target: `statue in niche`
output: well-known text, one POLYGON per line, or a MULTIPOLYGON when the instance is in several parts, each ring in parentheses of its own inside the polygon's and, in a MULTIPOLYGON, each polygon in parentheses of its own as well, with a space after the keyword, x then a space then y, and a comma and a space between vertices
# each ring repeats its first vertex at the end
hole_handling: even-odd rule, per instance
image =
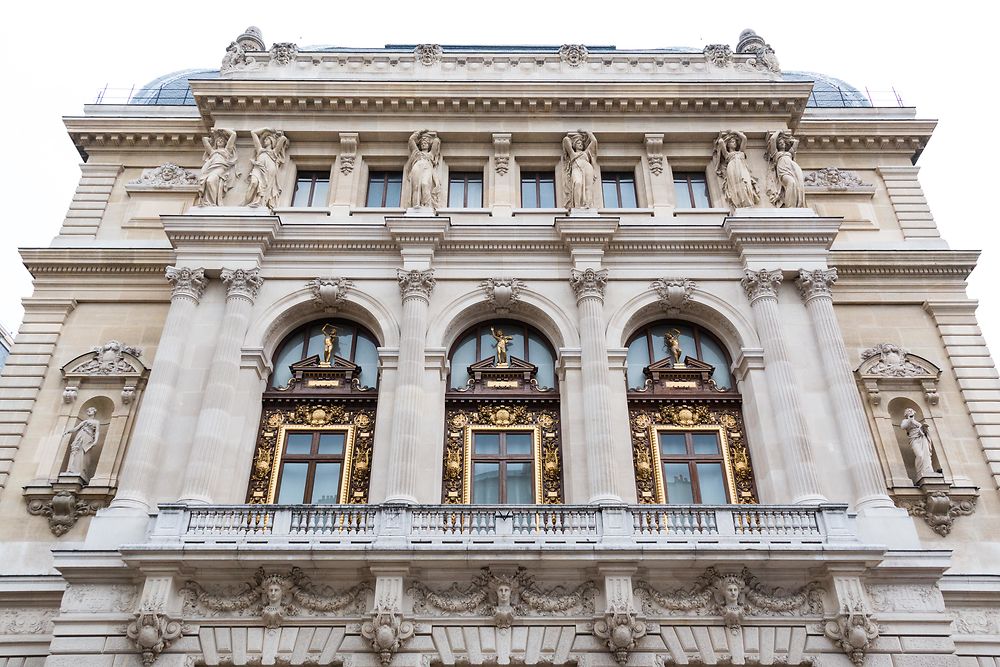
POLYGON ((912 408, 907 408, 904 412, 904 417, 899 427, 905 431, 909 440, 909 444, 914 456, 915 475, 918 482, 922 478, 932 476, 936 474, 932 461, 932 445, 929 438, 929 429, 927 425, 916 418, 916 411, 912 408))
POLYGON ((722 181, 724 194, 733 208, 755 207, 759 201, 758 184, 750 169, 745 149, 747 139, 743 132, 729 130, 720 133, 715 143, 713 158, 716 173, 722 181))
POLYGON ((332 360, 335 340, 337 336, 337 330, 332 324, 328 323, 323 326, 321 331, 324 335, 324 348, 322 365, 329 366, 332 360))
POLYGON ((441 140, 434 131, 426 130, 418 130, 411 134, 408 141, 410 156, 403 170, 403 187, 401 205, 405 208, 438 208, 441 188, 439 174, 441 140))
POLYGON ((491 326, 491 333, 495 340, 496 353, 495 358, 495 365, 498 367, 507 367, 509 364, 509 360, 507 348, 508 343, 514 340, 512 336, 505 335, 501 329, 496 329, 491 326))
POLYGON ((208 137, 201 138, 205 147, 204 162, 198 178, 199 188, 198 206, 221 206, 225 195, 231 187, 232 173, 237 161, 236 140, 236 132, 230 129, 214 128, 208 137))
POLYGON ((579 130, 576 132, 567 134, 562 143, 566 182, 565 187, 566 209, 594 209, 594 197, 597 180, 597 153, 598 143, 593 133, 588 131, 579 130))
POLYGON ((801 208, 806 206, 805 197, 803 172, 794 159, 799 141, 787 130, 779 130, 770 134, 767 139, 767 147, 765 152, 769 166, 767 177, 767 190, 768 198, 775 207, 801 208))
POLYGON ((85 456, 97 443, 100 433, 100 423, 97 418, 97 410, 93 406, 86 410, 86 418, 80 420, 75 427, 67 431, 63 435, 73 434, 69 447, 69 455, 65 470, 66 474, 83 476, 85 467, 85 456))
POLYGON ((278 180, 279 169, 287 160, 288 139, 281 130, 274 131, 268 127, 250 131, 255 147, 255 157, 251 164, 251 170, 248 176, 249 186, 245 205, 252 207, 266 206, 271 209, 276 207, 281 190, 278 180))
POLYGON ((681 361, 683 353, 680 343, 680 331, 676 329, 672 329, 664 334, 664 343, 666 348, 672 356, 675 365, 682 365, 681 361))

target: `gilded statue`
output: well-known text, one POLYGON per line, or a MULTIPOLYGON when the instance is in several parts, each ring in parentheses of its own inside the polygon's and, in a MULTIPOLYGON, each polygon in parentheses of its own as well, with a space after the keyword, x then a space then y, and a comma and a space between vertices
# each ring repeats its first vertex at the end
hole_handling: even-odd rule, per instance
POLYGON ((505 335, 501 329, 497 329, 491 326, 491 333, 495 340, 496 353, 495 358, 495 365, 498 367, 507 367, 509 364, 509 360, 507 348, 508 343, 512 341, 514 337, 505 335))
POLYGON ((337 336, 337 330, 331 323, 325 323, 321 330, 324 335, 324 347, 322 364, 327 366, 331 365, 335 340, 337 336))
POLYGON ((198 178, 199 188, 198 206, 222 206, 225 195, 232 186, 232 173, 237 161, 237 152, 235 147, 236 137, 236 131, 222 128, 214 128, 208 137, 201 138, 205 147, 204 162, 198 178))
POLYGON ((803 173, 795 159, 799 141, 787 130, 778 130, 767 136, 767 148, 765 152, 769 167, 767 177, 767 195, 774 207, 801 208, 806 206, 803 173))
POLYGON ((278 180, 279 169, 287 160, 288 139, 280 129, 276 131, 268 128, 263 128, 250 131, 255 149, 255 157, 251 164, 251 170, 248 176, 249 186, 245 205, 252 207, 265 206, 272 209, 277 206, 281 190, 278 180))
POLYGON ((100 436, 100 423, 97 418, 97 410, 93 407, 86 409, 86 418, 81 420, 75 427, 67 431, 63 435, 74 435, 69 445, 69 456, 64 473, 75 475, 84 475, 85 461, 85 456, 96 444, 100 436))
POLYGON ((750 169, 745 149, 747 140, 744 133, 737 131, 729 130, 720 133, 715 143, 713 158, 716 173, 722 181, 723 193, 733 208, 755 207, 759 201, 758 184, 750 169))
POLYGON ((683 353, 680 343, 680 331, 677 329, 672 329, 664 334, 664 343, 667 349, 670 353, 673 359, 674 365, 680 365, 683 353))
POLYGON ((411 134, 408 141, 410 156, 404 167, 403 176, 401 205, 405 208, 439 208, 441 187, 439 173, 441 141, 435 132, 428 130, 418 130, 411 134))
POLYGON ((597 184, 597 154, 598 142, 592 132, 581 130, 567 134, 562 141, 565 175, 566 209, 594 209, 595 191, 597 184))
POLYGON ((906 432, 911 450, 914 455, 914 464, 916 480, 936 474, 932 461, 932 445, 929 438, 929 429, 927 425, 916 418, 916 411, 912 408, 907 408, 904 412, 904 417, 899 427, 906 432))

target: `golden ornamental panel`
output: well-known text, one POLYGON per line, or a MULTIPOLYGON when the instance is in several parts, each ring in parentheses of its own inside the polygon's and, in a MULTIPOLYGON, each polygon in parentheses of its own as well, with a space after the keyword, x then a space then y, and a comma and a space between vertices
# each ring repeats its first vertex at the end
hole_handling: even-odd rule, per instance
POLYGON ((471 503, 472 469, 472 438, 474 432, 488 430, 510 430, 531 431, 533 442, 534 495, 536 504, 561 504, 563 500, 563 477, 558 408, 541 408, 509 402, 480 403, 469 407, 447 407, 446 412, 446 438, 443 467, 442 502, 446 504, 467 504, 471 503))
POLYGON ((342 504, 363 504, 368 503, 375 419, 375 409, 347 407, 329 402, 315 402, 291 407, 265 408, 262 415, 248 488, 247 502, 251 504, 265 504, 274 502, 277 494, 277 486, 282 454, 281 444, 289 431, 340 431, 346 433, 342 478, 338 502, 342 504))
POLYGON ((739 406, 690 403, 686 404, 644 404, 629 406, 633 459, 638 501, 644 504, 662 504, 666 500, 658 442, 658 431, 712 431, 719 434, 727 487, 731 502, 738 504, 758 504, 750 453, 746 442, 744 422, 739 406))

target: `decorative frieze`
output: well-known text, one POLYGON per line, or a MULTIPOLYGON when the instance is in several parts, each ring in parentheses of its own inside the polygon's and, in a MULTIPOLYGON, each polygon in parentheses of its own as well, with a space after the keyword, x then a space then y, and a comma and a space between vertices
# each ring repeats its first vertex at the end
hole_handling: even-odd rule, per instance
POLYGON ((844 191, 861 188, 867 188, 872 186, 863 182, 854 172, 836 167, 826 167, 811 171, 804 176, 804 185, 808 188, 821 188, 836 191, 844 191))
POLYGON ((53 628, 53 619, 60 613, 55 609, 25 608, 0 609, 0 635, 51 635, 53 628))
POLYGON ((155 168, 143 170, 141 176, 129 182, 129 185, 134 185, 168 189, 177 187, 198 185, 198 176, 194 172, 169 162, 155 168))

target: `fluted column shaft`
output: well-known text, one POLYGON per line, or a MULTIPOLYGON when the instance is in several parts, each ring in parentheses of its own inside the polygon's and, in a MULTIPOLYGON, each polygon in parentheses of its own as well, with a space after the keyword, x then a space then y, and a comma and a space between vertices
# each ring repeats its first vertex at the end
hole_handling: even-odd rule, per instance
POLYGON ((424 271, 405 271, 401 269, 398 273, 403 308, 398 363, 398 378, 395 393, 391 438, 392 455, 388 478, 387 502, 416 503, 417 471, 417 458, 419 449, 421 405, 424 395, 423 382, 424 374, 426 339, 430 295, 435 284, 432 269, 424 271))
POLYGON ((778 431, 787 466, 789 487, 795 503, 813 503, 826 501, 820 492, 813 454, 809 444, 798 387, 788 355, 777 300, 777 290, 782 278, 781 272, 763 269, 759 271, 747 271, 742 283, 749 300, 764 351, 766 377, 771 391, 778 431))
POLYGON ((147 384, 133 434, 118 482, 119 488, 111 507, 133 507, 145 510, 149 508, 149 495, 159 469, 157 463, 163 451, 163 436, 178 378, 184 346, 196 308, 207 284, 203 269, 167 267, 165 278, 173 284, 171 302, 158 345, 154 364, 147 384))
POLYGON ((801 271, 797 284, 802 295, 815 332, 825 377, 833 402, 833 409, 842 439, 846 456, 858 496, 856 504, 859 508, 867 506, 894 506, 887 493, 876 456, 875 446, 856 384, 833 306, 831 288, 837 277, 836 269, 801 271))
POLYGON ((616 461, 614 457, 612 444, 613 436, 612 403, 608 385, 608 355, 604 332, 603 311, 605 286, 607 281, 607 269, 581 271, 573 269, 570 280, 577 297, 581 343, 581 372, 583 383, 583 402, 590 487, 591 493, 590 502, 621 502, 621 498, 616 491, 616 461))
POLYGON ((254 301, 262 282, 258 269, 223 269, 222 278, 228 289, 224 313, 195 430, 193 444, 187 468, 181 502, 210 503, 220 475, 231 469, 225 465, 224 455, 229 423, 232 417, 234 390, 238 383, 242 347, 254 301))

